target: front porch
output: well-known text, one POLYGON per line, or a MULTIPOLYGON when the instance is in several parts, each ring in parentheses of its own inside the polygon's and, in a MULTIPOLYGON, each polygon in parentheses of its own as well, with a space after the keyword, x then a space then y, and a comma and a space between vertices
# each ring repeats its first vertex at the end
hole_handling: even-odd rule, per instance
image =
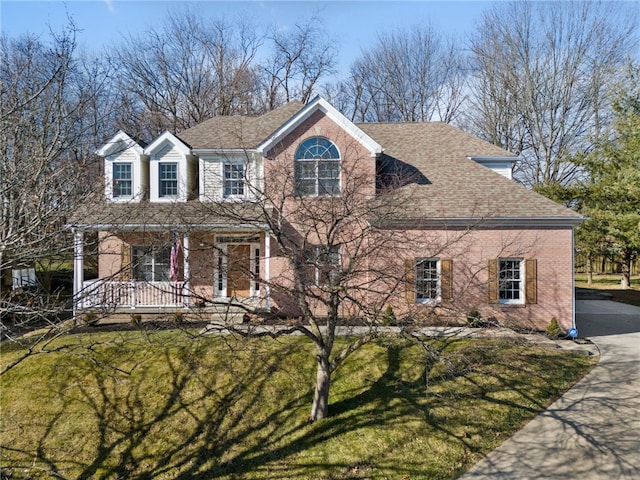
POLYGON ((75 231, 74 286, 74 315, 96 312, 106 315, 118 314, 129 315, 134 314, 163 315, 181 312, 193 315, 201 313, 227 315, 231 312, 236 317, 248 312, 269 310, 269 234, 265 232, 231 231, 227 229, 213 232, 184 232, 179 235, 165 231, 139 233, 135 231, 115 232, 102 235, 99 240, 98 259, 98 279, 87 280, 83 279, 84 263, 83 231, 75 231))

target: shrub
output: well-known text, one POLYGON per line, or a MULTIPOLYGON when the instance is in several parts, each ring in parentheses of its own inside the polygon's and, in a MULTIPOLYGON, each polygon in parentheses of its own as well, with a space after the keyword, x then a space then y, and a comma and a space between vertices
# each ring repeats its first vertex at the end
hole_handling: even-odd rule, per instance
POLYGON ((94 325, 97 323, 98 319, 98 315, 94 312, 89 312, 85 314, 83 318, 83 322, 87 325, 94 325))
POLYGON ((467 322, 468 326, 475 328, 480 327, 484 325, 484 321, 479 311, 476 307, 473 307, 467 315, 467 322))
POLYGON ((560 327, 556 318, 554 316, 549 323, 546 328, 546 335, 550 338, 557 338, 563 335, 564 333, 562 329, 560 327))
POLYGON ((179 311, 173 315, 172 320, 173 323, 179 325, 183 324, 184 322, 185 321, 183 312, 179 311))
POLYGON ((382 324, 386 326, 393 326, 397 325, 397 319, 391 305, 388 305, 385 310, 382 316, 382 324))

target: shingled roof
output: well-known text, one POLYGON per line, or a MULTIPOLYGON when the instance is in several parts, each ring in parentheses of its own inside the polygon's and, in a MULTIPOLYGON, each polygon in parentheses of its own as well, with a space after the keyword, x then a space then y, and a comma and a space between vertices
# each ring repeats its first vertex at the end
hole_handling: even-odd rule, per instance
POLYGON ((398 224, 415 223, 416 219, 429 219, 441 224, 449 224, 470 219, 497 220, 504 224, 508 218, 520 224, 527 220, 568 223, 578 222, 581 217, 576 213, 470 159, 471 156, 504 157, 512 154, 448 124, 437 122, 424 123, 364 123, 357 126, 383 146, 385 155, 380 160, 386 170, 406 170, 409 165, 415 172, 412 180, 394 190, 393 194, 403 205, 406 219, 398 219, 398 224))
POLYGON ((106 230, 124 230, 131 229, 136 230, 142 228, 146 230, 178 230, 195 228, 204 230, 211 229, 249 229, 264 228, 265 222, 264 210, 260 206, 253 203, 227 202, 200 202, 195 200, 186 202, 107 202, 102 199, 92 202, 88 202, 75 210, 67 220, 67 224, 72 227, 106 230))
POLYGON ((293 101, 279 108, 258 117, 240 116, 234 116, 226 117, 222 116, 214 117, 200 124, 179 133, 178 137, 194 149, 253 149, 304 106, 301 102, 293 101))
MULTIPOLYGON (((409 172, 410 176, 390 193, 403 207, 403 218, 397 218, 392 226, 403 228, 407 225, 426 224, 446 225, 467 224, 482 221, 484 225, 569 224, 580 222, 580 215, 473 161, 468 157, 506 157, 512 154, 448 124, 437 122, 424 123, 361 123, 356 126, 382 146, 384 153, 377 159, 381 173, 409 172)), ((88 204, 76 211, 69 220, 70 225, 110 225, 115 228, 117 224, 162 226, 183 224, 214 225, 228 223, 229 214, 222 211, 224 205, 209 204, 204 220, 202 206, 196 201, 181 203, 128 203, 102 202, 88 204)), ((254 149, 305 106, 295 100, 260 117, 215 117, 180 133, 178 137, 196 151, 200 149, 254 149)), ((253 207, 242 207, 249 209, 243 212, 252 223, 260 222, 261 213, 253 207)))

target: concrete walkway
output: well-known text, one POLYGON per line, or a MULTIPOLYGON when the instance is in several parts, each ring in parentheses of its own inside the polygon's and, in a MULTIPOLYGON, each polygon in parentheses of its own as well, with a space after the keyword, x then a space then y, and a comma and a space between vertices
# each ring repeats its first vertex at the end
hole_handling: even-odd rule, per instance
POLYGON ((547 409, 462 476, 461 480, 482 479, 578 479, 582 480, 619 479, 640 479, 640 308, 604 300, 579 300, 577 304, 577 326, 580 337, 587 337, 597 345, 601 356, 598 365, 583 379, 547 409))

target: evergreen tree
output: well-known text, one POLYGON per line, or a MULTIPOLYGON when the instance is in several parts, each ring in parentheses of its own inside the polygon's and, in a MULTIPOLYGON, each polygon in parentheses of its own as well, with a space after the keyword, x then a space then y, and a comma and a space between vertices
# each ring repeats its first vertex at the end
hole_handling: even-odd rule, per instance
POLYGON ((613 259, 622 265, 621 287, 630 288, 631 264, 640 250, 640 66, 631 68, 627 81, 619 90, 614 106, 615 118, 613 134, 598 144, 592 153, 584 157, 580 162, 589 176, 589 180, 582 185, 580 196, 581 212, 589 218, 577 237, 586 241, 588 248, 607 248, 613 259), (601 232, 599 236, 593 232, 601 232))

